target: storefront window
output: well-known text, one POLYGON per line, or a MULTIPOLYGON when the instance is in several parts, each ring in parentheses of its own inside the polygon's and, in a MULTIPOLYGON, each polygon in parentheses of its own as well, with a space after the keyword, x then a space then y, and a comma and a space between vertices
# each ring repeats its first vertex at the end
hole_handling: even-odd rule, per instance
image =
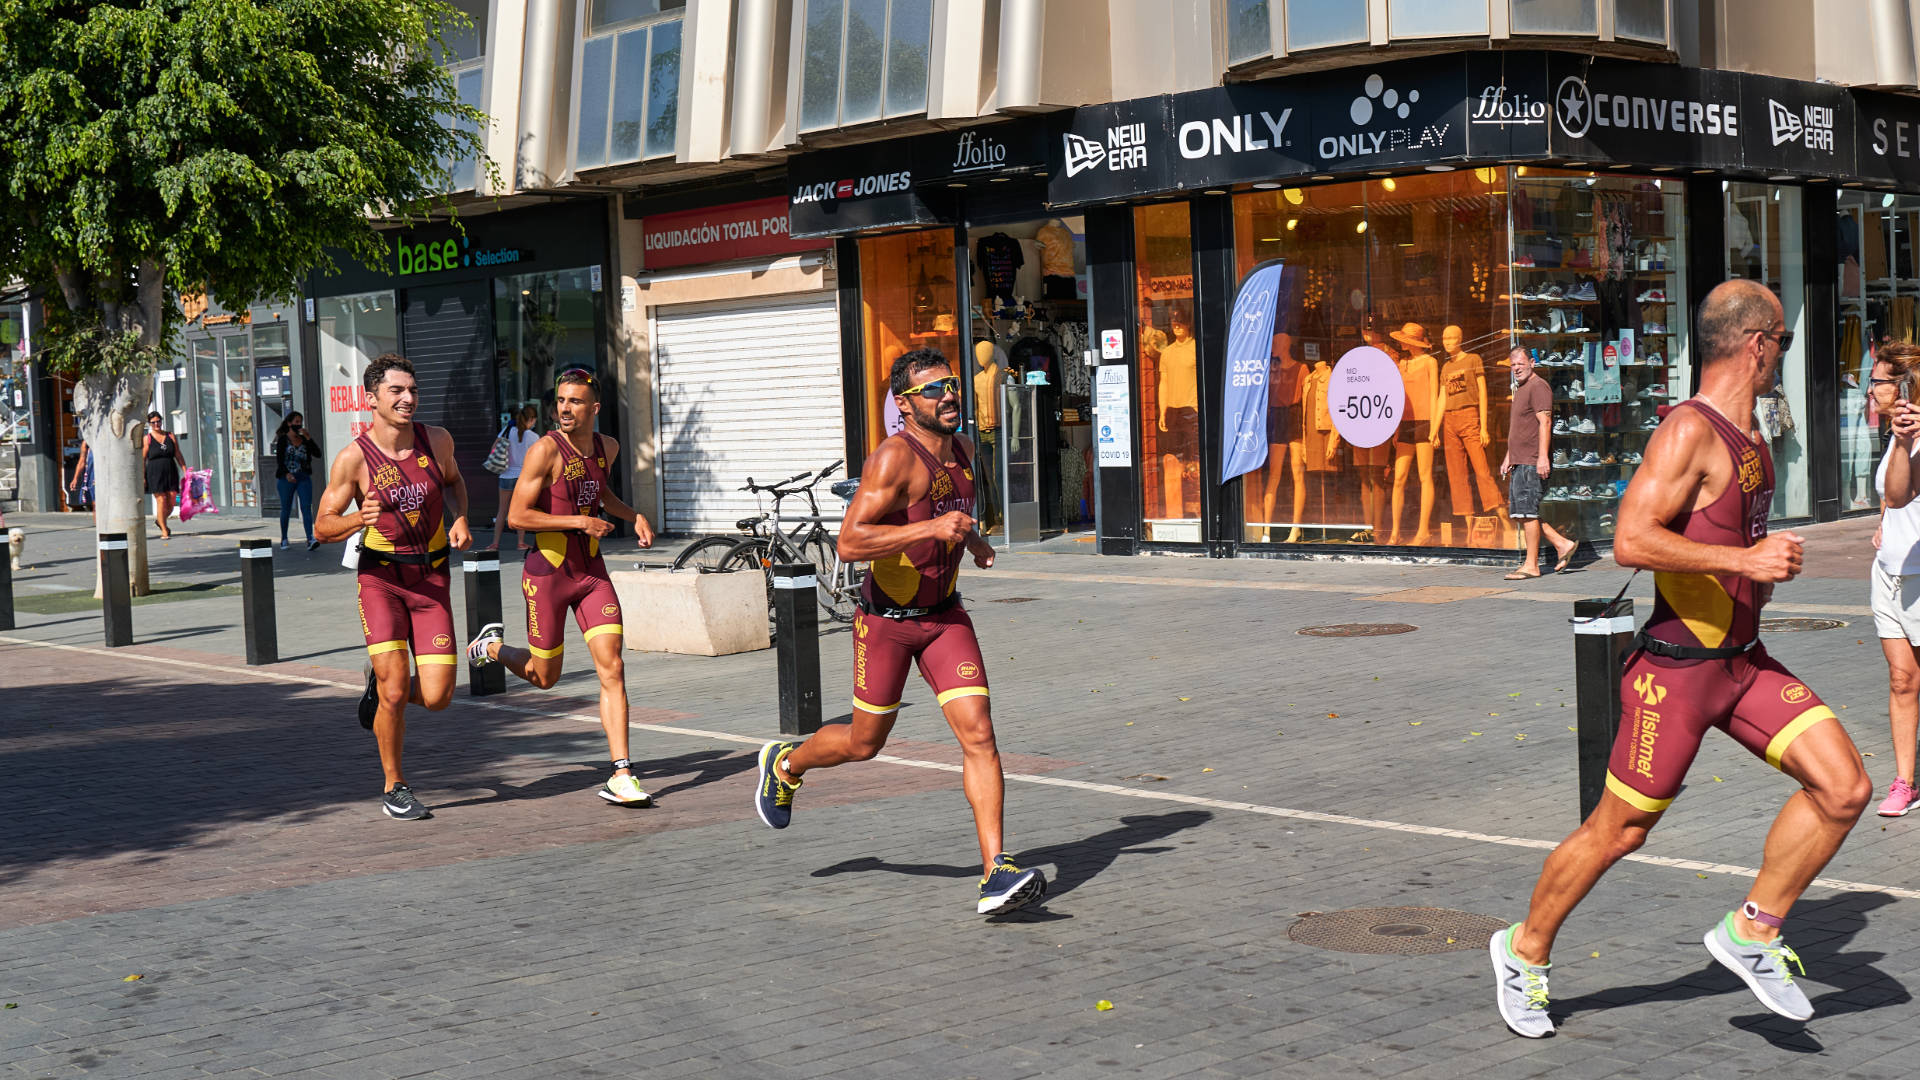
POLYGON ((397 311, 392 291, 316 298, 320 367, 327 392, 322 447, 329 456, 336 453, 370 426, 372 415, 365 398, 362 377, 369 362, 378 355, 398 350, 397 311))
POLYGON ((1594 34, 1598 32, 1597 0, 1512 0, 1511 29, 1516 33, 1567 33, 1594 34))
POLYGON ((1270 37, 1270 0, 1230 0, 1226 7, 1228 60, 1231 65, 1272 54, 1272 43, 1270 37))
POLYGON ((1201 468, 1192 246, 1189 207, 1183 202, 1136 207, 1134 227, 1139 358, 1144 536, 1147 540, 1197 542, 1201 541, 1201 468))
POLYGON ((1242 276, 1263 260, 1284 259, 1293 266, 1293 284, 1278 313, 1270 363, 1267 464, 1246 477, 1242 505, 1248 542, 1359 543, 1510 549, 1516 542, 1499 467, 1507 451, 1511 394, 1507 350, 1515 343, 1531 349, 1556 401, 1552 471, 1541 515, 1572 536, 1610 538, 1615 504, 1670 385, 1685 386, 1666 358, 1683 354, 1683 327, 1668 328, 1660 307, 1679 288, 1678 185, 1627 177, 1486 168, 1469 171, 1247 193, 1236 197, 1236 248, 1242 276), (1354 447, 1338 433, 1327 396, 1333 365, 1360 344, 1384 350, 1400 370, 1404 393, 1397 432, 1378 447, 1354 447))
POLYGON ((1389 0, 1389 33, 1395 38, 1412 37, 1485 35, 1489 33, 1488 6, 1485 0, 1389 0))
POLYGON ((555 422, 551 414, 557 373, 573 368, 597 369, 596 329, 601 321, 599 306, 602 293, 592 291, 588 267, 494 279, 494 311, 499 362, 496 366, 500 415, 496 426, 504 427, 514 410, 531 403, 541 415, 535 430, 550 430, 555 422))
POLYGON ((1873 352, 1885 341, 1916 341, 1915 303, 1920 299, 1920 276, 1914 268, 1914 238, 1920 227, 1920 198, 1889 193, 1845 191, 1839 195, 1837 253, 1839 257, 1840 324, 1838 357, 1839 373, 1841 496, 1843 510, 1869 510, 1878 504, 1872 477, 1885 447, 1885 419, 1872 409, 1868 392, 1873 352))
POLYGON ((1756 400, 1755 421, 1771 450, 1776 475, 1772 518, 1810 517, 1809 469, 1804 427, 1800 420, 1806 416, 1806 377, 1805 272, 1800 189, 1749 183, 1725 183, 1726 276, 1760 281, 1782 300, 1786 329, 1796 332, 1795 345, 1782 357, 1777 385, 1756 400))
POLYGON ((868 451, 901 427, 901 417, 891 397, 890 376, 893 360, 907 352, 922 348, 939 348, 960 375, 966 372, 960 348, 957 291, 954 279, 955 256, 952 232, 946 230, 924 230, 859 240, 866 397, 866 441, 868 451))
POLYGON ((1292 0, 1286 4, 1287 47, 1290 51, 1311 48, 1345 44, 1363 43, 1368 40, 1368 0, 1292 0))

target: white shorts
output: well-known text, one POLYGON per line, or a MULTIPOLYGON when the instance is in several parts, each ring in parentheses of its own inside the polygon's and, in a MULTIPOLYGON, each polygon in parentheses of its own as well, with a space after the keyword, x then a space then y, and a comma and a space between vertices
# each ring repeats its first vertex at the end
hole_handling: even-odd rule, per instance
POLYGON ((1871 605, 1878 638, 1894 640, 1904 639, 1913 645, 1920 646, 1920 575, 1891 575, 1875 560, 1872 569, 1871 605))

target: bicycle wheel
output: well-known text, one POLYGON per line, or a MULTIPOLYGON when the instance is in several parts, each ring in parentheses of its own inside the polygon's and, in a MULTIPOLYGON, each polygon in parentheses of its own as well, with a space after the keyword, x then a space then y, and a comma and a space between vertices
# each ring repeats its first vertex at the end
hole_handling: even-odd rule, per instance
POLYGON ((770 626, 774 620, 773 585, 771 547, 768 540, 758 537, 746 537, 735 541, 719 565, 721 571, 738 571, 757 570, 762 574, 766 591, 768 616, 770 626))
POLYGON ((740 541, 740 537, 724 535, 710 535, 696 540, 680 551, 670 564, 672 569, 696 568, 700 572, 714 572, 720 570, 723 560, 740 541))
POLYGON ((840 567, 836 554, 824 537, 815 534, 801 548, 803 554, 816 568, 816 597, 826 617, 833 622, 852 622, 856 610, 854 591, 848 585, 848 575, 835 573, 840 567))

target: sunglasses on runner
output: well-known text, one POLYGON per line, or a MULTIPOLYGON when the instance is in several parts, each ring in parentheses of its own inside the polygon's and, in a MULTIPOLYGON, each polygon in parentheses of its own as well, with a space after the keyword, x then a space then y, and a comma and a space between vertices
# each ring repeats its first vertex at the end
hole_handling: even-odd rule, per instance
POLYGON ((950 394, 956 396, 960 394, 961 383, 958 377, 950 375, 909 388, 903 394, 910 397, 917 395, 929 401, 941 400, 950 394))
POLYGON ((583 381, 590 385, 595 385, 595 379, 593 373, 587 369, 576 367, 560 372, 556 377, 556 383, 583 381))

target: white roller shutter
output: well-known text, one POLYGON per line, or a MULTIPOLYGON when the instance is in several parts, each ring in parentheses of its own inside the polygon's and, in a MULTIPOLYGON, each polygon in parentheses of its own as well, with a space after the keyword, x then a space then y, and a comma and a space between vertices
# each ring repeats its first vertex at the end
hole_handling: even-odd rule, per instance
MULTIPOLYGON (((798 300, 760 300, 749 306, 693 310, 660 309, 655 317, 654 336, 659 418, 659 454, 665 531, 676 533, 733 532, 737 521, 756 512, 755 497, 739 490, 749 476, 765 484, 842 459, 845 446, 838 314, 832 297, 798 300)), ((837 515, 845 506, 821 486, 822 513, 837 515)), ((804 505, 788 503, 788 513, 805 513, 804 505)))

